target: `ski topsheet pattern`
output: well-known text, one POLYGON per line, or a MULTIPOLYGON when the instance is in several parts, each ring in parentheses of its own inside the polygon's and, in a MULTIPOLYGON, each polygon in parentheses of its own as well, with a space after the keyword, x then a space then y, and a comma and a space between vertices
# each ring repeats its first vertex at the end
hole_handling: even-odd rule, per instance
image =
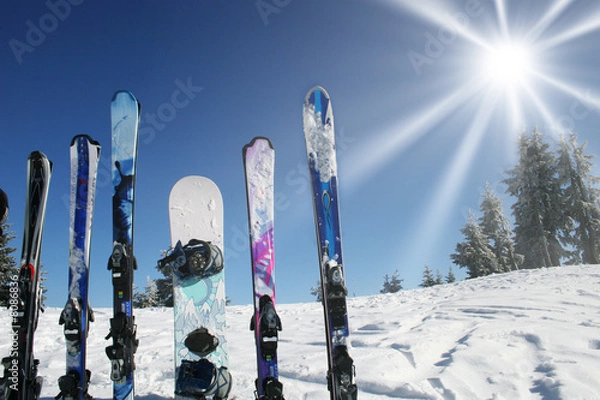
POLYGON ((282 385, 278 380, 278 362, 277 355, 278 333, 281 328, 281 322, 275 311, 276 298, 275 294, 274 223, 274 147, 268 138, 256 137, 247 145, 243 149, 243 158, 245 171, 252 268, 254 314, 251 321, 251 328, 254 332, 257 352, 257 365, 258 377, 256 383, 256 399, 277 400, 283 399, 282 390, 282 385))
POLYGON ((159 261, 159 265, 169 264, 173 270, 174 310, 174 332, 175 390, 176 398, 185 397, 227 399, 231 386, 231 377, 226 369, 229 365, 226 331, 226 299, 223 264, 223 205, 221 193, 216 185, 210 179, 198 176, 188 176, 179 180, 172 188, 169 199, 169 210, 172 251, 165 259, 159 261))
POLYGON ((0 382, 0 399, 15 400, 38 400, 42 385, 42 377, 37 376, 37 368, 39 361, 34 358, 34 334, 36 329, 41 306, 40 289, 40 260, 43 228, 45 217, 47 200, 52 168, 52 164, 42 152, 34 151, 29 155, 27 167, 27 185, 24 228, 21 264, 17 281, 13 281, 9 290, 10 296, 9 302, 12 319, 12 343, 9 356, 3 359, 4 375, 0 382))
POLYGON ((112 153, 112 180, 114 191, 112 200, 113 212, 113 250, 108 262, 108 269, 112 272, 113 294, 113 317, 110 321, 110 331, 106 339, 112 338, 113 344, 105 349, 111 363, 111 378, 113 382, 113 396, 115 400, 134 399, 134 354, 137 348, 136 327, 133 312, 133 272, 136 266, 133 250, 134 195, 138 136, 138 128, 141 106, 133 95, 127 91, 117 91, 111 101, 112 153))
POLYGON ((68 298, 59 320, 59 324, 64 326, 65 341, 67 346, 66 353, 66 374, 59 379, 60 396, 66 400, 83 400, 91 397, 87 393, 90 376, 90 372, 86 370, 86 341, 89 328, 89 323, 93 321, 93 314, 88 302, 89 269, 91 233, 97 172, 101 146, 87 135, 78 135, 73 138, 70 147, 71 174, 70 211, 70 241, 68 287, 68 298))
POLYGON ((337 183, 337 168, 333 112, 329 95, 323 87, 317 86, 309 91, 305 99, 303 110, 304 129, 313 201, 325 320, 328 356, 328 386, 332 400, 353 400, 357 398, 357 388, 354 382, 354 366, 348 352, 348 339, 349 333, 346 300, 347 293, 343 265, 341 232, 337 183))

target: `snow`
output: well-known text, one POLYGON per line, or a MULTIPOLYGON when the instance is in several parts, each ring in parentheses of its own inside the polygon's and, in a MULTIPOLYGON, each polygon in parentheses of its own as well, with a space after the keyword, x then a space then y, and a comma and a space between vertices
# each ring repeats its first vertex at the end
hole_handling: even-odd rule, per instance
POLYGON ((317 112, 314 105, 307 102, 304 106, 303 111, 303 116, 306 146, 309 159, 314 160, 314 167, 319 173, 320 180, 323 182, 329 182, 332 176, 337 176, 337 161, 335 147, 335 139, 333 115, 332 107, 330 102, 327 103, 327 109, 323 111, 326 113, 325 120, 329 122, 323 125, 321 112, 317 112))
MULTIPOLYGON (((582 266, 520 271, 423 289, 348 299, 351 353, 356 363, 356 378, 360 400, 379 399, 600 399, 600 383, 596 372, 600 370, 600 266, 582 266)), ((281 304, 277 307, 284 327, 280 335, 280 376, 287 400, 329 398, 325 382, 326 362, 322 307, 318 302, 303 304, 281 304)), ((173 398, 173 318, 171 309, 156 308, 135 310, 140 344, 136 357, 136 395, 142 399, 173 398)), ((252 305, 227 307, 230 367, 235 382, 229 399, 252 400, 256 366, 253 333, 248 329, 252 305)), ((35 355, 41 360, 39 372, 45 381, 41 397, 49 399, 58 393, 57 380, 65 368, 65 343, 58 320, 61 309, 51 308, 41 315, 35 343, 35 355)), ((90 392, 96 399, 111 399, 112 385, 109 378, 109 363, 104 351, 112 309, 96 309, 96 321, 90 326, 88 366, 92 371, 90 392)), ((0 315, 0 337, 9 338, 9 314, 5 310, 0 315)), ((0 340, 0 356, 8 355, 9 340, 0 340)))

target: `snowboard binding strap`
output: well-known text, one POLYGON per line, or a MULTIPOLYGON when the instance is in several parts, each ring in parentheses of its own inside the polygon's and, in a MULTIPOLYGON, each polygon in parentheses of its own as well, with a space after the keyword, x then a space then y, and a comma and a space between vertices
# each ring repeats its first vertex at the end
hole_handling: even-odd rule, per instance
POLYGON ((163 268, 168 265, 172 268, 174 273, 182 278, 195 278, 200 279, 217 274, 223 269, 223 256, 221 250, 215 245, 209 242, 196 239, 191 239, 184 247, 179 240, 174 249, 166 257, 159 261, 159 267, 163 268))
POLYGON ((219 346, 219 341, 217 337, 213 335, 204 327, 200 327, 189 333, 184 341, 184 345, 193 353, 201 357, 205 357, 209 354, 213 352, 219 346))
POLYGON ((231 389, 231 375, 226 367, 222 367, 218 368, 212 363, 206 359, 201 359, 197 361, 182 360, 176 381, 176 385, 175 394, 190 397, 200 400, 206 398, 206 396, 211 396, 212 400, 222 400, 226 399, 231 389))

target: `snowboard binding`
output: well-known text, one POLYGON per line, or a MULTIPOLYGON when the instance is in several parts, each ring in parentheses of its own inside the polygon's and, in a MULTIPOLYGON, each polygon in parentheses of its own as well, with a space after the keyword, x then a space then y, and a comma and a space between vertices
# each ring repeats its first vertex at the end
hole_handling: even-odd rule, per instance
POLYGON ((206 399, 206 396, 212 396, 212 400, 227 400, 231 387, 232 380, 230 373, 226 367, 217 368, 213 363, 204 358, 196 361, 182 360, 176 381, 175 394, 201 400, 206 399))
POLYGON ((201 357, 205 357, 209 354, 216 350, 219 344, 218 338, 210 333, 205 327, 200 327, 189 333, 184 342, 184 345, 193 353, 201 357))
POLYGON ((137 327, 134 322, 134 317, 128 317, 124 312, 118 312, 115 317, 110 319, 111 328, 109 334, 104 338, 107 340, 112 337, 113 339, 113 345, 106 347, 106 353, 111 362, 111 379, 115 382, 122 382, 126 377, 132 373, 135 368, 132 355, 136 352, 139 341, 136 337, 137 327))
POLYGON ((191 239, 184 247, 179 240, 169 255, 159 261, 159 266, 161 269, 168 265, 172 268, 174 273, 181 278, 195 278, 200 279, 217 274, 223 269, 223 256, 221 250, 215 245, 209 242, 196 239, 191 239))

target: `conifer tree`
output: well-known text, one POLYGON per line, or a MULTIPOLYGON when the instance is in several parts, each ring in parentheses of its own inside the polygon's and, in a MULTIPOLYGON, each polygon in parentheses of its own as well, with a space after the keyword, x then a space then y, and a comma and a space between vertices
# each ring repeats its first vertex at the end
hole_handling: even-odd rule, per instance
POLYGON ((453 272, 452 267, 449 267, 449 269, 448 273, 445 278, 446 283, 454 283, 456 280, 455 276, 453 272))
POLYGON ((435 279, 431 270, 428 264, 425 264, 422 281, 419 285, 420 286, 424 288, 429 287, 436 285, 436 279, 435 279))
POLYGON ((558 266, 566 253, 559 240, 561 228, 564 226, 563 201, 560 185, 556 178, 557 172, 557 159, 549 149, 549 144, 544 141, 542 135, 536 128, 530 135, 522 134, 519 139, 519 162, 513 169, 507 171, 508 177, 503 181, 507 186, 507 193, 515 197, 516 201, 512 207, 515 224, 514 232, 515 236, 515 252, 525 255, 522 268, 532 268, 558 266))
POLYGON ((478 225, 472 212, 469 212, 467 224, 460 230, 465 237, 464 241, 457 244, 455 253, 450 256, 454 263, 460 267, 467 269, 468 278, 474 278, 487 275, 498 272, 498 265, 494 254, 489 245, 489 240, 478 225))
POLYGON ((383 287, 380 291, 380 293, 395 293, 402 290, 402 283, 403 279, 400 279, 398 270, 397 269, 391 277, 387 273, 384 277, 383 287))
POLYGON ((598 177, 591 175, 593 165, 592 160, 593 156, 585 154, 586 143, 579 147, 577 143, 577 136, 572 132, 568 138, 562 137, 558 148, 558 173, 559 181, 564 189, 564 215, 569 217, 562 233, 562 241, 574 249, 567 263, 573 264, 582 262, 586 264, 600 264, 600 209, 599 194, 594 185, 600 181, 598 177))
POLYGON ((14 232, 7 230, 11 227, 8 223, 1 226, 2 232, 0 236, 0 306, 4 307, 7 306, 10 292, 9 291, 11 283, 15 281, 14 279, 18 274, 18 270, 16 264, 16 260, 13 254, 17 249, 9 246, 9 242, 15 238, 14 232))
POLYGON ((493 191, 489 183, 486 183, 486 189, 484 194, 482 194, 482 201, 480 205, 482 216, 479 221, 483 234, 489 238, 490 242, 490 246, 496 258, 498 266, 498 272, 508 272, 512 270, 517 270, 523 262, 523 256, 516 253, 514 249, 513 234, 510 225, 509 219, 504 215, 502 203, 500 199, 493 191))

